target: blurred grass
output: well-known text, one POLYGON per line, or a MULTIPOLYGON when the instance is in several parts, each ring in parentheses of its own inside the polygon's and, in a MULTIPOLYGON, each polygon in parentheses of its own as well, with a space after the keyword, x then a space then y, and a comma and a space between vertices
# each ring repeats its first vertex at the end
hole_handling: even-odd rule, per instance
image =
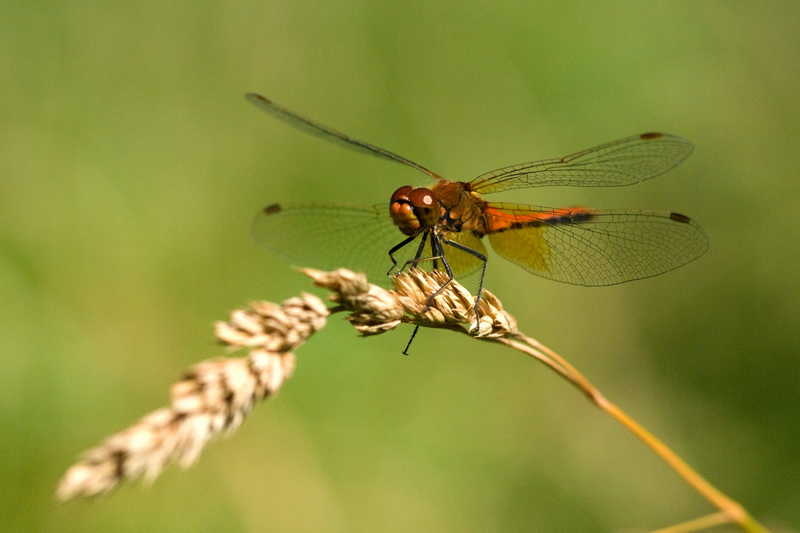
POLYGON ((576 393, 527 359, 441 332, 421 332, 408 359, 400 356, 408 331, 362 340, 338 319, 298 353, 298 370, 279 398, 259 407, 239 434, 210 448, 191 471, 172 469, 150 489, 128 488, 97 502, 59 507, 51 496, 59 477, 79 452, 165 402, 168 387, 188 364, 222 354, 213 343, 210 324, 249 299, 282 300, 309 286, 284 260, 256 247, 248 231, 254 212, 274 200, 382 203, 396 186, 419 179, 408 169, 349 153, 284 128, 245 103, 242 93, 256 90, 300 112, 411 158, 453 179, 466 179, 502 165, 560 155, 637 132, 659 130, 686 136, 698 147, 691 159, 665 177, 627 190, 530 190, 520 202, 667 209, 687 213, 702 222, 712 241, 712 251, 698 262, 659 278, 612 288, 586 289, 545 282, 493 257, 488 284, 528 332, 558 350, 712 481, 770 525, 800 528, 800 402, 797 340, 798 296, 797 165, 800 8, 796 2, 709 2, 698 4, 472 2, 438 5, 414 0, 400 4, 353 2, 54 3, 5 2, 0 26, 0 284, 3 363, 0 367, 0 405, 5 436, 0 441, 0 514, 8 531, 230 530, 235 531, 602 531, 664 526, 708 511, 706 506, 634 440, 590 408, 576 393))

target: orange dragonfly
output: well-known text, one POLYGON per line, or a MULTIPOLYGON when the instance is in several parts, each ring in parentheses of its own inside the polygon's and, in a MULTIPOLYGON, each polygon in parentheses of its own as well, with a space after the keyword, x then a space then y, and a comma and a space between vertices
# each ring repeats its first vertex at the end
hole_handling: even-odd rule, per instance
POLYGON ((388 204, 361 207, 338 204, 272 204, 263 209, 255 221, 254 234, 261 244, 311 266, 334 268, 345 266, 384 278, 388 271, 411 264, 427 269, 443 268, 451 278, 481 271, 479 298, 487 265, 487 251, 481 239, 487 237, 496 253, 543 278, 584 286, 606 286, 658 275, 695 260, 706 252, 709 241, 700 226, 687 216, 672 212, 633 210, 596 210, 583 207, 555 208, 483 200, 483 194, 514 189, 545 186, 605 187, 629 185, 660 175, 678 164, 692 152, 692 143, 682 138, 664 133, 646 133, 614 141, 560 158, 517 164, 482 174, 470 182, 450 181, 416 163, 380 147, 353 138, 285 108, 260 95, 250 93, 247 99, 265 112, 297 128, 344 147, 407 165, 427 175, 434 182, 427 187, 398 187, 388 204))

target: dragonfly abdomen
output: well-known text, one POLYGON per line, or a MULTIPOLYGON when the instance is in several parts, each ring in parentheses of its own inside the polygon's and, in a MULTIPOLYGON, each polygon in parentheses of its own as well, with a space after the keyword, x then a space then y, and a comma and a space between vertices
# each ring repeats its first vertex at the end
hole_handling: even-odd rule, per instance
POLYGON ((573 207, 547 211, 527 212, 521 212, 514 210, 502 211, 494 208, 487 216, 487 233, 496 233, 511 230, 549 225, 570 224, 578 224, 592 220, 595 212, 585 207, 573 207))

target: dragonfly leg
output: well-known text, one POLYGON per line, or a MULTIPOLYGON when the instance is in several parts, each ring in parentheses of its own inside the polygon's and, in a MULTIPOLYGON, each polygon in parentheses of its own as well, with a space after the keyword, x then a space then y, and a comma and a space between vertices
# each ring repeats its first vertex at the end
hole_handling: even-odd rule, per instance
MULTIPOLYGON (((388 273, 386 274, 390 274, 397 268, 397 262, 393 254, 411 242, 416 236, 411 236, 392 248, 388 253, 393 264, 388 273)), ((404 270, 406 267, 419 261, 422 254, 430 232, 425 232, 422 237, 421 241, 415 254, 415 260, 407 261, 400 270, 404 270)), ((419 324, 417 324, 414 329, 410 338, 405 348, 402 353, 405 355, 409 355, 409 349, 419 329, 419 324)), ((428 308, 430 307, 431 302, 429 299, 428 308)), ((434 268, 436 267, 436 263, 434 261, 434 268)))
MULTIPOLYGON (((447 281, 432 294, 429 298, 428 304, 425 310, 426 312, 430 308, 434 297, 440 293, 454 277, 451 269, 444 255, 439 236, 430 231, 426 231, 423 235, 413 259, 406 261, 399 271, 403 271, 410 266, 414 266, 426 261, 433 261, 433 270, 439 270, 438 263, 440 260, 448 277, 447 281), (431 250, 433 255, 423 257, 424 247, 430 237, 431 250)), ((392 248, 389 253, 393 265, 389 272, 390 274, 397 266, 397 262, 392 255, 416 237, 410 237, 392 248)))
POLYGON ((443 238, 434 232, 426 232, 421 243, 413 260, 407 261, 403 268, 411 264, 416 264, 423 261, 433 261, 434 269, 439 270, 438 263, 440 260, 448 277, 446 281, 432 294, 429 297, 427 309, 431 307, 434 298, 454 279, 454 275, 445 255, 444 250, 442 245, 445 244, 474 256, 480 260, 482 264, 478 290, 475 301, 474 308, 476 316, 476 323, 480 316, 478 309, 480 300, 482 293, 486 270, 488 262, 485 255, 463 244, 443 238), (421 257, 425 241, 429 234, 430 238, 432 256, 428 257, 421 257))
MULTIPOLYGON (((480 300, 482 295, 483 286, 488 262, 486 256, 480 252, 460 243, 442 238, 441 243, 443 243, 470 254, 479 259, 482 263, 481 271, 478 289, 475 301, 474 308, 476 319, 476 324, 480 317, 478 309, 480 300)), ((452 280, 452 273, 451 273, 448 264, 447 268, 449 276, 452 280)), ((442 253, 442 259, 445 263, 444 256, 442 253)), ((440 251, 443 251, 440 244, 439 247, 440 251)))
MULTIPOLYGON (((434 269, 438 271, 438 261, 441 261, 448 278, 436 291, 429 296, 426 311, 431 307, 433 300, 454 278, 451 267, 445 257, 442 246, 442 242, 449 242, 440 238, 436 233, 430 232, 432 257, 419 257, 407 263, 417 263, 423 261, 432 260, 434 265, 434 269)), ((422 251, 422 247, 417 251, 419 256, 422 251)))
MULTIPOLYGON (((439 270, 438 263, 437 261, 442 260, 444 263, 443 253, 439 244, 438 248, 438 252, 435 243, 435 236, 430 232, 425 232, 418 247, 413 259, 407 260, 399 271, 405 270, 408 266, 415 266, 422 262, 429 261, 433 261, 433 270, 439 270), (423 257, 424 247, 430 235, 431 247, 434 255, 423 257)), ((400 248, 400 244, 393 249, 393 252, 400 248)), ((397 263, 395 262, 395 268, 397 263)))
MULTIPOLYGON (((395 253, 413 241, 417 236, 410 236, 389 250, 388 254, 392 263, 392 267, 387 271, 387 275, 391 275, 398 265, 398 263, 394 256, 395 253)), ((415 257, 419 257, 421 253, 427 238, 427 231, 423 236, 415 257)), ((411 261, 407 261, 400 270, 401 271, 405 269, 411 261)))

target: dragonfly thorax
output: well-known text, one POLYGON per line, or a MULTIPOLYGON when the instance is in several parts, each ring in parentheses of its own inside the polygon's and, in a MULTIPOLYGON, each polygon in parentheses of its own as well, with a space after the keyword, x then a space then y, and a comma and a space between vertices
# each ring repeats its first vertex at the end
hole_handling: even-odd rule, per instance
POLYGON ((394 222, 403 234, 410 236, 416 235, 435 226, 441 217, 442 209, 432 192, 426 188, 414 188, 410 186, 403 186, 396 190, 391 197, 389 211, 394 222))

